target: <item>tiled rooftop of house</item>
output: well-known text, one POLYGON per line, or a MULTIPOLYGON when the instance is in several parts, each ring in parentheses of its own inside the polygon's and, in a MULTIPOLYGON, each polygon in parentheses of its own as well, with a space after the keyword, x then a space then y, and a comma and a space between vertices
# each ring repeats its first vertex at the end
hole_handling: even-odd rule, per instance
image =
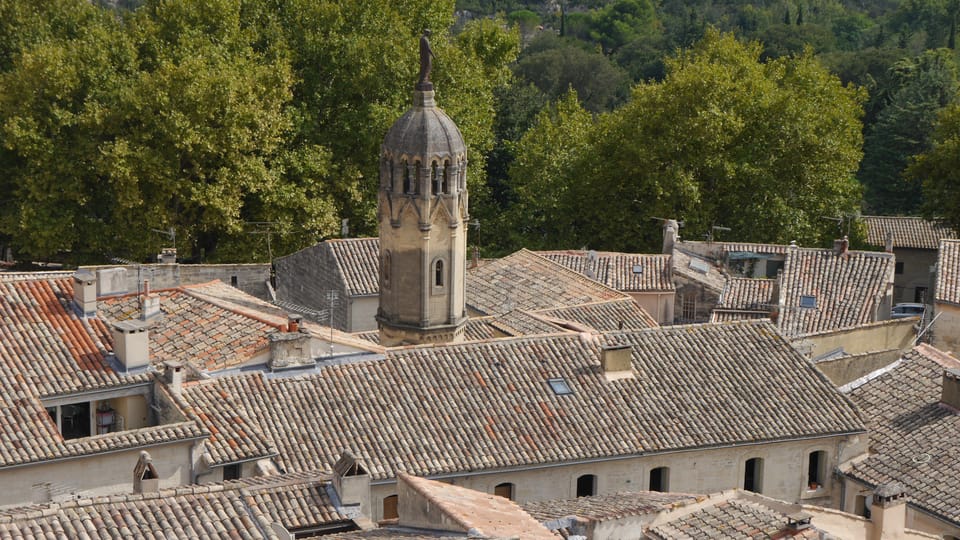
POLYGON ((644 491, 640 492, 622 492, 569 499, 527 502, 522 505, 525 511, 542 523, 570 516, 574 516, 594 521, 599 521, 651 514, 697 500, 701 496, 679 493, 670 493, 644 491))
POLYGON ((719 294, 724 288, 726 281, 726 277, 720 269, 709 260, 700 255, 689 253, 680 248, 675 248, 671 259, 673 275, 702 284, 706 288, 719 294))
POLYGON ((266 479, 188 486, 151 493, 117 495, 8 509, 0 512, 0 538, 14 538, 24 540, 41 540, 51 538, 77 538, 100 539, 129 538, 281 538, 271 527, 274 522, 289 530, 328 525, 351 525, 350 519, 339 513, 327 495, 326 488, 329 482, 325 477, 302 478, 279 476, 266 479))
POLYGON ((797 336, 826 330, 857 326, 875 321, 885 298, 892 294, 894 270, 894 258, 892 254, 860 251, 849 251, 845 255, 834 250, 792 248, 788 254, 784 265, 780 286, 778 327, 788 336, 797 336))
MULTIPOLYGON (((863 428, 857 409, 767 323, 733 324, 673 327, 589 337, 579 334, 512 338, 443 346, 408 347, 388 350, 385 360, 326 367, 318 373, 290 378, 269 378, 254 374, 184 384, 184 396, 203 417, 210 432, 231 433, 217 409, 240 410, 260 430, 232 430, 231 437, 252 439, 262 433, 279 453, 276 461, 285 470, 328 469, 346 449, 365 463, 373 479, 393 478, 400 470, 423 476, 466 471, 477 471, 653 452, 860 432, 863 428), (607 381, 599 367, 600 347, 604 341, 632 345, 634 378, 607 381), (572 392, 557 394, 547 380, 563 379, 572 392)), ((255 443, 235 439, 230 446, 250 446, 255 443)))
POLYGON ((711 322, 726 322, 736 320, 744 320, 769 318, 777 303, 776 292, 776 279, 730 277, 726 283, 717 305, 711 315, 711 322))
POLYGON ((658 323, 644 310, 631 299, 627 299, 606 301, 569 307, 535 312, 536 315, 553 319, 574 322, 596 331, 604 332, 620 330, 634 330, 658 327, 658 323))
POLYGON ((960 240, 943 240, 940 245, 939 256, 937 265, 935 298, 936 302, 943 302, 960 305, 960 240))
POLYGON ((92 437, 64 440, 40 399, 92 390, 151 384, 152 376, 146 373, 126 375, 115 372, 106 358, 112 350, 112 339, 106 325, 97 318, 81 319, 72 311, 73 284, 71 279, 35 279, 0 282, 0 422, 0 467, 180 440, 204 437, 205 432, 192 420, 92 437))
POLYGON ((625 294, 612 289, 528 250, 522 249, 512 254, 478 267, 468 268, 466 280, 466 301, 469 307, 483 314, 502 314, 513 310, 534 311, 566 307, 588 303, 621 298, 627 298, 625 294))
POLYGON ((715 502, 695 512, 683 514, 665 523, 654 525, 647 530, 647 538, 662 540, 692 540, 708 538, 720 538, 734 540, 764 540, 772 538, 783 539, 817 539, 824 538, 819 530, 813 527, 800 530, 791 530, 788 525, 789 519, 787 515, 773 507, 748 499, 729 498, 715 502))
POLYGON ((562 250, 537 252, 540 255, 616 290, 634 292, 654 292, 675 290, 671 274, 670 256, 659 254, 637 254, 613 252, 592 252, 580 250, 562 250))
POLYGON ((882 248, 886 245, 888 234, 892 234, 893 248, 905 248, 937 250, 942 239, 957 238, 957 233, 948 226, 918 217, 892 216, 862 216, 861 218, 867 229, 867 243, 882 248))
POLYGON ((345 283, 348 295, 352 296, 367 295, 375 295, 379 293, 379 238, 356 238, 354 239, 332 239, 324 242, 330 249, 345 283))
POLYGON ((960 524, 960 462, 957 458, 957 442, 960 438, 960 415, 956 409, 940 403, 945 369, 960 369, 960 360, 923 343, 902 357, 900 361, 842 387, 865 414, 870 431, 870 456, 863 461, 855 462, 844 470, 846 475, 872 486, 895 481, 903 484, 909 497, 909 503, 928 513, 960 524))

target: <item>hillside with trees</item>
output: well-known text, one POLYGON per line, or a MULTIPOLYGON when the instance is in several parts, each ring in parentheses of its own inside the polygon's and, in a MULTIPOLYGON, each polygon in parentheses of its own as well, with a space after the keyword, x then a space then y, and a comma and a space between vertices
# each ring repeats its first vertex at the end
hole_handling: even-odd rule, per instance
POLYGON ((522 246, 657 250, 657 216, 683 219, 689 239, 725 226, 737 240, 823 244, 838 234, 833 219, 861 213, 918 213, 947 218, 956 226, 958 69, 955 48, 960 0, 790 0, 771 2, 680 0, 408 0, 386 3, 375 0, 248 0, 0 1, 0 247, 11 246, 20 259, 89 263, 116 257, 146 261, 170 240, 158 231, 174 231, 182 259, 197 261, 262 261, 341 234, 345 219, 351 236, 373 235, 379 144, 388 127, 408 106, 417 68, 417 40, 423 28, 432 28, 438 102, 458 124, 470 147, 471 213, 482 232, 471 237, 491 256, 522 246))

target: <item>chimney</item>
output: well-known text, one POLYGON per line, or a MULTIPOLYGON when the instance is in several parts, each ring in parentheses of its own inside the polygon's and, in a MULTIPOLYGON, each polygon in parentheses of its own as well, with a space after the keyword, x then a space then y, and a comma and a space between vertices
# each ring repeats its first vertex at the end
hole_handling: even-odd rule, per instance
POLYGON ((161 264, 175 264, 177 261, 177 250, 174 248, 162 248, 161 253, 157 255, 157 262, 161 264))
POLYGON ((167 361, 165 364, 165 380, 171 392, 175 395, 180 396, 182 392, 182 386, 184 374, 183 369, 183 363, 178 361, 167 361))
POLYGON ((82 269, 76 272, 73 276, 73 296, 75 309, 81 317, 92 317, 96 315, 97 309, 97 278, 90 270, 82 269))
POLYGON ((845 236, 841 239, 836 239, 834 242, 834 251, 836 255, 844 257, 848 256, 849 241, 847 236, 845 236))
POLYGON ((955 410, 960 410, 960 369, 946 369, 943 374, 942 383, 941 403, 955 410))
POLYGON ((798 513, 791 514, 787 516, 787 528, 790 532, 795 533, 802 531, 811 527, 812 515, 804 512, 796 512, 798 513))
POLYGON ((677 221, 672 219, 664 220, 663 231, 663 242, 662 253, 667 254, 671 254, 677 241, 679 241, 678 231, 679 225, 677 221))
POLYGON ((119 361, 123 366, 125 371, 131 371, 149 366, 149 352, 148 325, 145 321, 135 320, 127 320, 113 324, 112 331, 114 353, 119 361))
POLYGON ((141 451, 140 456, 134 470, 133 487, 133 492, 139 494, 159 491, 159 477, 156 470, 152 464, 152 460, 148 451, 141 451))
POLYGON ((472 268, 475 268, 479 267, 480 263, 480 253, 479 248, 478 246, 474 246, 473 251, 472 264, 472 268))
POLYGON ((301 330, 302 316, 295 314, 288 314, 287 331, 274 332, 268 335, 270 350, 269 367, 274 370, 314 365, 311 344, 310 335, 301 330))
POLYGON ((302 322, 302 316, 295 314, 288 314, 288 322, 287 329, 288 327, 288 332, 295 333, 300 331, 300 326, 302 322))
POLYGON ((885 252, 889 253, 893 253, 893 231, 887 231, 885 238, 885 252))
POLYGON ((605 378, 610 381, 633 377, 631 358, 632 348, 628 345, 609 345, 603 347, 601 351, 601 365, 605 378))
POLYGON ((895 481, 877 486, 873 493, 873 501, 871 507, 871 520, 873 524, 870 540, 891 540, 903 538, 906 524, 906 498, 903 486, 895 481))
POLYGON ((143 280, 144 290, 140 299, 141 307, 141 311, 140 320, 145 321, 149 320, 156 316, 161 314, 161 300, 159 295, 155 294, 151 295, 150 291, 149 280, 143 280))
POLYGON ((342 506, 358 506, 361 515, 370 516, 371 505, 370 490, 370 477, 362 463, 349 451, 344 451, 333 468, 333 485, 342 506))

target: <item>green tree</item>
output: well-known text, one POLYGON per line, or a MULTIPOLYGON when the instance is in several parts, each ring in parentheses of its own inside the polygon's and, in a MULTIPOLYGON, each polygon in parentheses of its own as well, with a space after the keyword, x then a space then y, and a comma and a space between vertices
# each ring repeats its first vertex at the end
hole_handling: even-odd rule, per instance
POLYGON ((903 175, 910 157, 928 151, 937 114, 941 109, 955 100, 958 88, 957 66, 950 51, 946 49, 927 52, 916 58, 899 61, 891 68, 889 93, 884 108, 880 111, 876 123, 868 130, 864 145, 864 156, 858 176, 866 189, 864 205, 867 212, 883 214, 912 214, 917 212, 922 204, 921 184, 903 175))
POLYGON ((960 230, 960 104, 955 103, 940 111, 932 140, 931 148, 913 159, 905 172, 909 178, 922 183, 924 202, 923 212, 929 219, 941 219, 956 230, 960 230))
POLYGON ((853 176, 860 158, 862 92, 842 85, 808 53, 761 63, 759 43, 740 44, 732 35, 710 31, 696 47, 667 62, 668 73, 663 82, 638 84, 628 105, 605 115, 590 136, 589 145, 566 174, 570 198, 564 212, 574 220, 558 242, 618 250, 657 249, 661 238, 650 217, 676 217, 687 221, 686 232, 696 238, 715 225, 730 227, 738 238, 751 241, 800 242, 813 245, 835 234, 821 217, 853 212, 859 206, 859 187, 853 176))

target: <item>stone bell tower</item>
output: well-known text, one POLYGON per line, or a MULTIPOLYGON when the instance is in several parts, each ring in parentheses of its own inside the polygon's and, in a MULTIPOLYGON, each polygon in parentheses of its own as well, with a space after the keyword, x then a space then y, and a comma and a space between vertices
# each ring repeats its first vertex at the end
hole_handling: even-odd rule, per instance
POLYGON ((413 106, 389 130, 381 147, 378 216, 380 243, 380 299, 377 317, 381 344, 388 345, 455 342, 462 340, 465 321, 465 273, 468 208, 466 181, 466 145, 456 124, 435 104, 433 86, 429 80, 432 58, 427 31, 421 39, 420 50, 421 62, 420 77, 413 93, 413 106))

